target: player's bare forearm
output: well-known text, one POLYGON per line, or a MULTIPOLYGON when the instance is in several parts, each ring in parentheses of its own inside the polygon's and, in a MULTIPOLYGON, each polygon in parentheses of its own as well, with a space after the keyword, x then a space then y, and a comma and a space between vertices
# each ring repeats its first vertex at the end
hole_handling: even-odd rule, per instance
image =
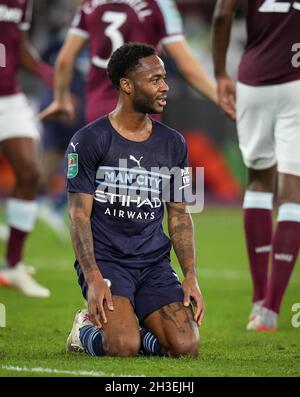
POLYGON ((73 73, 74 65, 77 56, 80 52, 85 44, 86 39, 76 35, 72 34, 68 34, 64 44, 59 53, 55 64, 54 87, 54 94, 55 100, 59 102, 63 102, 66 97, 70 96, 70 85, 73 73))
POLYGON ((217 97, 216 86, 206 71, 199 62, 195 59, 187 42, 183 38, 183 40, 165 45, 165 49, 167 53, 174 61, 183 78, 187 81, 188 84, 192 87, 199 93, 205 96, 214 102, 217 102, 217 97))
POLYGON ((214 66, 214 70, 216 78, 220 77, 226 74, 226 56, 229 44, 231 31, 232 22, 234 17, 235 12, 239 2, 239 0, 218 0, 215 9, 213 18, 212 29, 212 51, 214 66))
POLYGON ((185 204, 177 203, 168 203, 167 207, 168 209, 168 225, 169 233, 172 243, 175 252, 185 278, 190 275, 196 276, 195 255, 194 233, 194 229, 192 219, 190 214, 187 210, 185 204))
POLYGON ((211 79, 203 67, 192 57, 187 59, 185 68, 189 68, 183 73, 183 76, 190 85, 192 87, 199 93, 205 96, 217 104, 217 91, 215 83, 211 79))
POLYGON ((68 193, 68 198, 70 222, 70 229, 72 242, 76 257, 82 269, 87 282, 94 277, 101 275, 95 260, 94 253, 93 241, 90 218, 93 200, 93 196, 81 193, 68 193))
POLYGON ((108 310, 114 310, 111 293, 109 288, 102 276, 96 262, 94 254, 93 238, 92 234, 90 218, 93 205, 93 196, 88 194, 80 193, 68 193, 69 217, 70 215, 71 225, 70 229, 72 242, 76 257, 83 271, 85 279, 88 285, 88 306, 91 320, 97 327, 101 328, 103 324, 108 322, 104 308, 104 302, 106 299, 108 310))
POLYGON ((62 54, 60 54, 57 59, 55 64, 54 75, 54 97, 57 102, 64 102, 65 99, 70 97, 70 85, 73 73, 74 64, 75 60, 73 59, 69 60, 62 54))

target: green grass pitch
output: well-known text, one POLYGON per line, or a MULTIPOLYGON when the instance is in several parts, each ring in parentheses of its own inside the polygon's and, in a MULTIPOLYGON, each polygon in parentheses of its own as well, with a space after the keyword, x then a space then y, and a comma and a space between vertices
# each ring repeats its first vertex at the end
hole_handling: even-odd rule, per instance
MULTIPOLYGON (((243 234, 241 211, 237 209, 214 209, 210 208, 199 214, 193 215, 196 233, 199 281, 205 299, 207 310, 205 321, 201 329, 201 355, 196 359, 147 358, 143 357, 124 359, 103 357, 97 358, 79 354, 66 354, 65 344, 76 310, 84 305, 73 267, 73 256, 70 241, 60 242, 52 232, 43 224, 39 223, 27 244, 25 256, 26 262, 35 266, 38 271, 36 278, 51 289, 52 297, 45 300, 24 297, 16 291, 0 287, 0 303, 5 304, 7 313, 7 328, 0 328, 0 376, 130 376, 186 376, 193 377, 210 376, 300 376, 300 328, 293 328, 291 324, 292 313, 291 308, 293 304, 300 301, 300 275, 299 262, 295 269, 282 306, 278 332, 273 334, 245 332, 245 327, 250 308, 251 285, 246 258, 243 234)), ((4 244, 0 242, 0 258, 4 253, 4 244)), ((173 254, 173 263, 178 272, 178 265, 173 254)))

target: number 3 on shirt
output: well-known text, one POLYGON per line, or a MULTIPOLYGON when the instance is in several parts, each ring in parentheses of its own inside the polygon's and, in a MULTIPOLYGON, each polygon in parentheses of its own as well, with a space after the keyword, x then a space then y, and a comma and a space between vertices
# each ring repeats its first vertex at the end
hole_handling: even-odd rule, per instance
MULTIPOLYGON (((124 39, 119 29, 126 21, 127 17, 127 13, 108 11, 102 15, 102 21, 109 24, 103 33, 111 40, 112 46, 112 53, 118 48, 124 44, 124 39)), ((108 63, 109 59, 103 59, 95 55, 92 59, 92 63, 96 66, 100 68, 107 68, 108 63)))
POLYGON ((274 0, 265 0, 259 9, 259 11, 264 13, 271 12, 283 13, 287 13, 290 11, 291 5, 295 10, 300 10, 300 2, 298 1, 289 2, 285 2, 274 0))

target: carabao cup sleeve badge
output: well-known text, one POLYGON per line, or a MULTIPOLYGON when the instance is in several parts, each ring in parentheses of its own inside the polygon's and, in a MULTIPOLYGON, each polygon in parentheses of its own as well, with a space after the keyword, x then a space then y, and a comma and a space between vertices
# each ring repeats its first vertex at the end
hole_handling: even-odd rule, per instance
POLYGON ((78 171, 78 154, 76 153, 72 153, 68 154, 68 165, 67 178, 70 179, 74 178, 77 175, 78 171))

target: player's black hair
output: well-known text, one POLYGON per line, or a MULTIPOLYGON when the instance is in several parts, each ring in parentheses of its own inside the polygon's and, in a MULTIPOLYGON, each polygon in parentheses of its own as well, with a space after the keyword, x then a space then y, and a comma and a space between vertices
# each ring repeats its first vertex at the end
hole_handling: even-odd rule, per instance
POLYGON ((127 43, 118 48, 112 55, 109 61, 107 69, 107 74, 109 78, 112 82, 115 88, 119 89, 120 81, 121 78, 127 77, 130 72, 135 69, 138 64, 140 59, 146 57, 150 56, 155 55, 155 47, 140 43, 127 43))

